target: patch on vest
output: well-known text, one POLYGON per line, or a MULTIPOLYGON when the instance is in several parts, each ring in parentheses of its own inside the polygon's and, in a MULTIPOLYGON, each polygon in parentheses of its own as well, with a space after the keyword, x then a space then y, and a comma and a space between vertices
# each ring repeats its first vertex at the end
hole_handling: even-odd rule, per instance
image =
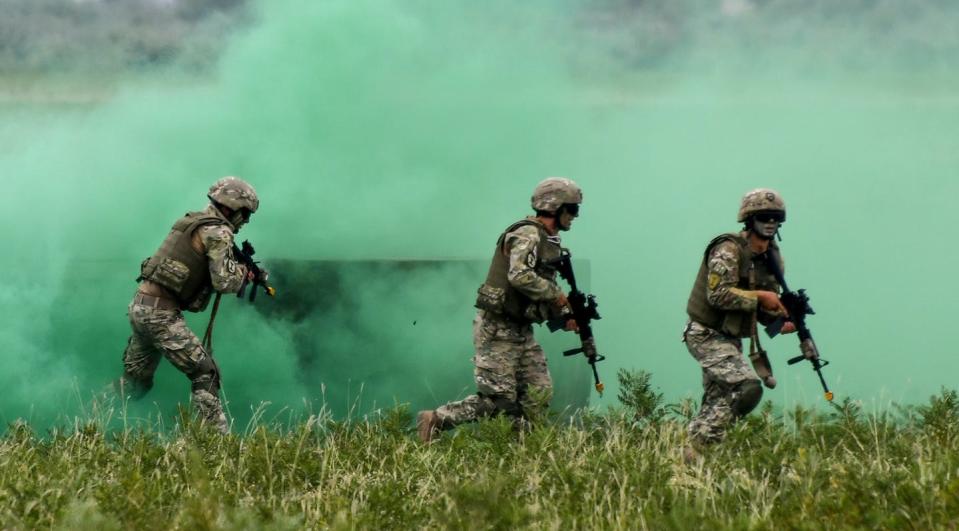
POLYGON ((537 262, 536 249, 535 246, 528 255, 526 261, 529 268, 535 268, 537 262))
POLYGON ((715 290, 720 283, 721 279, 720 275, 716 273, 710 273, 708 276, 708 288, 711 290, 715 290))

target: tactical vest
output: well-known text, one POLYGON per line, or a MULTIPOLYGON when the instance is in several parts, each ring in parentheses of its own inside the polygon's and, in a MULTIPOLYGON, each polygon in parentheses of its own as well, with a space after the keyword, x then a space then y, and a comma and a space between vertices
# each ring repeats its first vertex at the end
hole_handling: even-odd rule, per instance
POLYGON ((148 280, 163 286, 176 297, 182 308, 192 311, 201 311, 205 308, 212 290, 212 283, 207 255, 196 252, 192 244, 193 233, 202 226, 217 225, 231 226, 227 220, 217 213, 206 211, 188 213, 176 222, 156 253, 142 263, 139 280, 148 280))
MULTIPOLYGON (((766 290, 779 293, 780 288, 775 277, 768 267, 766 261, 766 253, 754 254, 750 248, 747 240, 741 234, 729 233, 714 238, 707 247, 695 282, 687 303, 687 312, 691 320, 733 337, 751 337, 753 320, 756 316, 755 312, 732 311, 721 310, 710 305, 707 300, 708 268, 709 255, 715 246, 725 241, 734 241, 738 246, 740 251, 738 276, 739 280, 736 287, 745 290, 766 290)), ((775 242, 770 242, 769 249, 782 268, 782 262, 775 242)))
POLYGON ((560 256, 561 246, 549 240, 549 234, 540 222, 530 219, 525 219, 511 225, 499 236, 486 280, 479 288, 475 307, 504 316, 519 322, 541 322, 547 318, 539 308, 539 304, 512 286, 508 281, 509 255, 504 246, 507 234, 523 226, 534 226, 538 229, 540 238, 536 254, 537 262, 532 266, 537 275, 548 280, 555 280, 557 270, 547 262, 560 256))

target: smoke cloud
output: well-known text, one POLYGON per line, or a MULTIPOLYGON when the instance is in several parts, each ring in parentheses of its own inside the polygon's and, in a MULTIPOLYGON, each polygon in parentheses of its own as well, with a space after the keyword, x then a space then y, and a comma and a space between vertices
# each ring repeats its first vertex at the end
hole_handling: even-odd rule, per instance
MULTIPOLYGON (((843 11, 795 2, 758 2, 724 13, 719 2, 652 3, 512 2, 286 1, 256 3, 254 26, 235 35, 209 81, 130 85, 109 102, 79 113, 5 107, 0 112, 0 172, 2 176, 0 324, 0 419, 28 418, 42 425, 76 412, 84 399, 118 375, 128 327, 124 314, 141 259, 153 252, 177 215, 204 206, 207 187, 221 175, 240 175, 255 185, 263 206, 243 232, 275 275, 280 298, 251 305, 229 298, 218 319, 216 352, 232 414, 242 423, 261 401, 298 410, 305 400, 326 401, 343 414, 362 388, 363 407, 408 402, 423 408, 470 392, 470 306, 499 230, 527 213, 529 193, 547 175, 571 176, 585 188, 584 213, 564 239, 576 258, 589 261, 590 287, 601 304, 596 331, 608 381, 619 367, 648 369, 670 399, 699 395, 699 371, 678 339, 685 322, 684 306, 704 245, 714 234, 734 230, 739 197, 748 189, 767 185, 783 192, 790 210, 782 245, 791 286, 808 288, 817 315, 809 319, 838 396, 909 402, 936 391, 958 366, 946 333, 950 326, 951 202, 959 188, 953 173, 959 158, 954 67, 955 36, 943 29, 958 20, 956 9, 937 2, 915 3, 915 13, 878 2, 843 11)), ((818 381, 807 367, 784 364, 798 349, 794 337, 767 341, 781 385, 767 395, 779 404, 819 401, 818 381)), ((135 405, 135 414, 168 413, 189 394, 186 379, 163 362, 148 404, 135 405)), ((557 388, 585 386, 585 364, 557 356, 573 339, 550 339, 557 388)), ((202 331, 206 316, 190 317, 194 330, 202 331)))

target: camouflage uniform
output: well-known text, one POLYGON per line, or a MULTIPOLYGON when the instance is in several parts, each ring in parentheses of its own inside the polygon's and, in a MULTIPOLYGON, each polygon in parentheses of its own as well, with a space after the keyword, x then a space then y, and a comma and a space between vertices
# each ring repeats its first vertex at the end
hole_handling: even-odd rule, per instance
MULTIPOLYGON (((475 376, 477 393, 462 400, 444 405, 435 411, 444 429, 487 416, 502 413, 518 418, 534 417, 543 412, 548 405, 552 394, 552 384, 544 352, 534 337, 531 322, 540 321, 550 316, 552 304, 562 292, 554 278, 543 276, 535 269, 541 258, 536 254, 541 242, 541 231, 535 225, 523 225, 504 235, 504 249, 509 257, 508 279, 511 285, 537 304, 531 306, 528 314, 532 320, 519 320, 481 309, 474 320, 473 329, 475 376)), ((559 236, 550 236, 551 242, 559 247, 559 236)))
POLYGON ((536 214, 511 225, 499 236, 485 281, 477 291, 476 306, 479 310, 474 321, 475 371, 476 394, 433 410, 419 411, 416 421, 418 438, 425 443, 431 442, 441 430, 496 414, 506 414, 520 425, 540 416, 548 406, 552 395, 552 384, 544 352, 534 338, 532 324, 566 317, 569 308, 560 309, 557 304, 566 298, 556 282, 557 273, 553 260, 559 258, 563 251, 558 231, 570 230, 582 202, 582 190, 571 179, 551 177, 540 182, 533 191, 531 205, 536 214), (547 230, 546 219, 553 220, 547 230))
MULTIPOLYGON (((742 339, 749 337, 756 349, 760 349, 756 323, 770 321, 776 317, 765 312, 758 304, 757 289, 779 292, 780 288, 765 264, 771 255, 782 266, 777 247, 772 241, 766 253, 756 254, 748 250, 747 232, 738 235, 730 234, 715 238, 708 248, 687 308, 690 318, 682 336, 690 353, 701 367, 704 392, 700 411, 687 427, 690 438, 700 444, 718 442, 724 437, 727 428, 757 405, 762 395, 762 383, 771 388, 776 385, 764 353, 753 353, 753 365, 761 371, 759 376, 743 355, 742 339)), ((764 196, 774 192, 763 189, 747 193, 738 220, 745 223, 753 212, 771 210, 786 212, 780 197, 775 193, 775 203, 764 196), (764 194, 759 204, 748 203, 758 191, 764 194)))
MULTIPOLYGON (((740 397, 741 383, 752 380, 759 381, 758 377, 743 355, 741 339, 724 334, 694 321, 689 321, 684 334, 684 340, 690 353, 702 368, 702 379, 704 392, 699 413, 689 424, 688 431, 691 438, 701 442, 714 442, 722 439, 726 430, 737 418, 732 406, 740 397)), ((757 300, 754 294, 735 287, 739 279, 739 249, 735 243, 726 241, 716 246, 710 254, 708 264, 710 276, 718 275, 720 279, 715 288, 707 291, 707 299, 718 308, 756 311, 757 300)), ((717 280, 710 280, 711 285, 717 280)))
MULTIPOLYGON (((184 238, 189 238, 194 252, 202 251, 202 259, 209 274, 198 281, 186 300, 181 300, 164 285, 162 279, 147 272, 152 258, 145 261, 139 289, 127 309, 132 331, 123 355, 124 374, 116 384, 122 395, 135 399, 143 397, 153 385, 153 377, 161 357, 165 357, 192 381, 192 403, 200 417, 223 433, 230 431, 219 397, 220 375, 215 360, 188 326, 180 310, 203 311, 214 293, 235 293, 239 290, 247 273, 245 268, 235 260, 233 253, 234 229, 246 222, 240 218, 226 219, 212 203, 203 211, 189 215, 206 221, 184 238)), ((250 212, 255 211, 258 201, 251 187, 235 178, 226 178, 217 182, 211 190, 211 199, 222 199, 235 209, 249 205, 250 212), (224 184, 226 193, 233 193, 232 197, 224 197, 224 184)))

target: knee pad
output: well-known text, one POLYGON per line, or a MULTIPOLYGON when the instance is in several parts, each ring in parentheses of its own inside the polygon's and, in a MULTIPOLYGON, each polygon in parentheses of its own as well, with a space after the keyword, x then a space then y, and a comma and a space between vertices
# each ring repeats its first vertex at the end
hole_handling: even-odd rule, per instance
POLYGON ((754 410, 761 400, 763 392, 762 386, 758 380, 748 380, 737 385, 736 390, 737 396, 732 405, 733 411, 737 417, 742 417, 754 410))
POLYGON ((203 390, 207 391, 215 396, 219 396, 220 382, 219 372, 216 365, 210 357, 205 357, 197 366, 194 372, 190 376, 192 391, 203 390))

